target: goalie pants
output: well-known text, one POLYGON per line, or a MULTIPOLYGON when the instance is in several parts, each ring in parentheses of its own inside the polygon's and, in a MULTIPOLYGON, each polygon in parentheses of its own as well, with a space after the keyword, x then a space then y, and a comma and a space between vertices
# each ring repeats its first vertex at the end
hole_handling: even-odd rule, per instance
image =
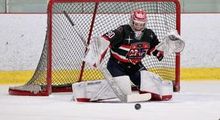
POLYGON ((140 75, 140 71, 142 70, 146 70, 146 69, 142 63, 141 62, 134 65, 135 64, 122 62, 111 56, 107 64, 107 68, 113 77, 116 77, 125 75, 129 76, 130 80, 139 88, 141 83, 140 82, 141 80, 140 75))

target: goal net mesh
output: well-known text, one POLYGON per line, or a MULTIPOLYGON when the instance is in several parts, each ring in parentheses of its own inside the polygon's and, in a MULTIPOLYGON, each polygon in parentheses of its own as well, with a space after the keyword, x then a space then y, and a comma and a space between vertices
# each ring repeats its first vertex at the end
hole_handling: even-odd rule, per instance
MULTIPOLYGON (((132 2, 128 0, 113 2, 108 1, 102 2, 94 2, 91 0, 81 2, 72 0, 51 0, 48 6, 48 27, 43 50, 39 63, 33 76, 24 86, 12 87, 8 90, 10 94, 31 95, 46 95, 50 94, 51 90, 47 90, 52 88, 52 91, 71 91, 71 85, 76 82, 87 80, 94 80, 103 79, 103 76, 99 70, 90 67, 85 63, 82 62, 85 55, 86 47, 82 42, 82 38, 88 43, 92 39, 120 26, 129 23, 131 10, 140 9, 147 11, 147 22, 146 27, 152 29, 156 34, 160 40, 172 29, 179 29, 177 22, 177 8, 175 0, 171 0, 141 1, 137 0, 132 2), (74 24, 74 27, 63 13, 66 12, 74 24)), ((176 60, 178 60, 176 54, 165 57, 162 61, 158 61, 156 57, 152 56, 146 56, 142 62, 148 70, 160 75, 165 80, 178 81, 176 75, 179 74, 176 70, 178 66, 176 60)), ((107 55, 104 60, 103 65, 106 65, 109 55, 107 55)))

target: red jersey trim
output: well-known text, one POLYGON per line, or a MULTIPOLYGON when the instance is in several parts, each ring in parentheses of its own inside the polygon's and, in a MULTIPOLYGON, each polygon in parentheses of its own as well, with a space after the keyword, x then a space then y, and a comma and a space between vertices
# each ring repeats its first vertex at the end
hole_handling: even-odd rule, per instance
POLYGON ((122 62, 129 63, 129 60, 123 58, 119 55, 118 54, 112 53, 112 56, 118 60, 122 62))

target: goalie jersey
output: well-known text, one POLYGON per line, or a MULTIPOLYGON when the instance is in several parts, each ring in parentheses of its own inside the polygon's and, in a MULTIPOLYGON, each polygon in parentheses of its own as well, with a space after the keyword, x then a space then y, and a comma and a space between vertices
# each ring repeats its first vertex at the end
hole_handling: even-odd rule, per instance
POLYGON ((160 43, 157 37, 154 32, 150 29, 145 28, 144 30, 137 32, 133 31, 133 29, 129 26, 131 25, 122 25, 116 29, 108 32, 101 36, 104 38, 104 39, 110 42, 110 46, 111 50, 110 49, 111 58, 113 58, 119 61, 126 63, 131 63, 135 65, 135 64, 140 63, 142 58, 144 58, 146 54, 151 55, 152 52, 156 53, 152 55, 158 56, 157 55, 158 51, 156 50, 155 52, 155 46, 160 43))

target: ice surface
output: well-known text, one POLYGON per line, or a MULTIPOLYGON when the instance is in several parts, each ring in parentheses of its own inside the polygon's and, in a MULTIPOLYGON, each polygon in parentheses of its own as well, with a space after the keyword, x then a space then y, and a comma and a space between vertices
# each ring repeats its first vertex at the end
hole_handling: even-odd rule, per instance
POLYGON ((8 95, 8 86, 0 85, 0 119, 3 120, 220 120, 220 80, 218 81, 183 81, 181 84, 181 92, 177 93, 174 93, 174 97, 171 101, 163 102, 151 102, 141 103, 142 106, 140 110, 135 110, 134 107, 135 103, 79 103, 71 101, 72 93, 53 94, 48 97, 41 97, 19 96, 14 96, 8 95))

